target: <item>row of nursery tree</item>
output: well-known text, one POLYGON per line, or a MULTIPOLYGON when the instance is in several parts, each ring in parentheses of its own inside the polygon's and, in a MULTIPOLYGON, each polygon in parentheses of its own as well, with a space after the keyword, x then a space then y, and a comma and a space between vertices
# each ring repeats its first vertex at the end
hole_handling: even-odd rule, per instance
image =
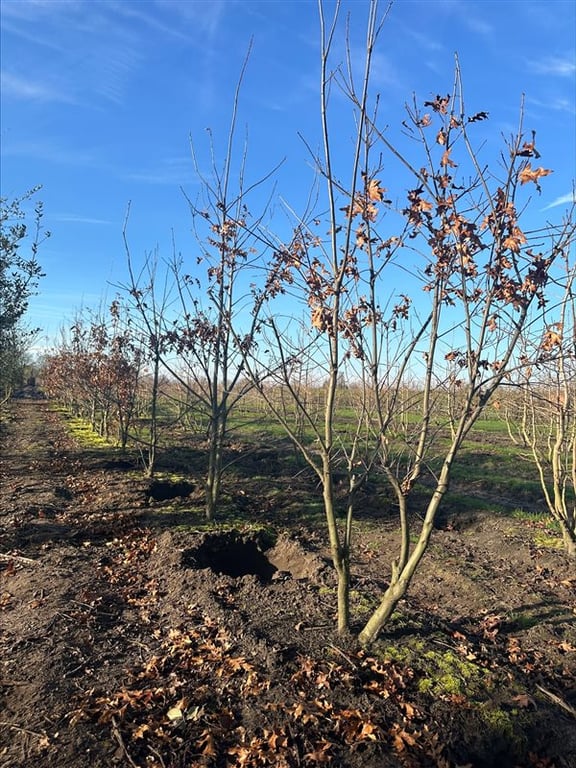
POLYGON ((43 226, 43 203, 36 198, 40 187, 35 187, 16 199, 0 198, 0 405, 8 399, 16 388, 22 384, 25 367, 29 360, 28 351, 37 330, 26 325, 25 317, 30 297, 36 292, 40 279, 44 276, 38 258, 38 250, 42 242, 51 235, 43 226))
POLYGON ((386 16, 369 3, 363 73, 356 77, 349 50, 344 66, 332 66, 338 13, 328 20, 320 3, 321 32, 319 98, 322 150, 312 154, 316 182, 304 211, 285 206, 292 220, 289 235, 275 233, 268 206, 250 210, 273 175, 249 182, 248 148, 243 146, 236 164, 236 121, 241 77, 235 97, 224 162, 207 177, 197 168, 201 189, 198 199, 187 198, 196 244, 189 256, 175 251, 165 260, 156 251, 140 261, 129 250, 129 216, 123 233, 129 275, 107 317, 82 317, 44 363, 46 390, 89 419, 104 435, 114 428, 122 445, 137 444, 148 472, 153 472, 165 399, 190 428, 201 423, 206 435, 205 506, 208 519, 217 515, 231 421, 249 397, 275 419, 318 479, 338 584, 338 625, 341 632, 349 629, 352 534, 358 489, 376 472, 397 507, 401 537, 380 602, 359 635, 363 643, 374 640, 405 593, 426 550, 464 440, 488 406, 505 418, 511 436, 531 451, 551 513, 561 528, 567 551, 576 555, 576 323, 573 207, 559 222, 541 222, 537 195, 551 170, 541 165, 535 135, 522 126, 489 157, 496 139, 486 142, 488 113, 466 110, 458 61, 452 91, 419 104, 415 99, 399 122, 410 139, 407 151, 394 144, 384 126, 379 99, 371 86, 372 59, 386 16), (336 90, 352 108, 350 125, 331 119, 336 90), (346 128, 353 135, 348 153, 336 148, 336 139, 346 128), (335 476, 348 484, 345 503, 335 489, 335 476))

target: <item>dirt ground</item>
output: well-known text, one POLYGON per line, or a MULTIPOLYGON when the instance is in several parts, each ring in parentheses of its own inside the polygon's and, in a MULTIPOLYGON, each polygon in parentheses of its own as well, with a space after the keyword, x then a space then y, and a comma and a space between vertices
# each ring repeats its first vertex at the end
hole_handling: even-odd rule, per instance
MULTIPOLYGON (((381 640, 367 651, 334 634, 335 586, 322 526, 284 513, 295 492, 288 478, 275 508, 254 482, 238 489, 246 521, 205 529, 189 498, 155 502, 131 464, 106 451, 82 447, 70 436, 65 417, 41 400, 16 400, 5 411, 1 428, 0 511, 0 767, 147 768, 338 766, 342 768, 434 767, 576 768, 576 575, 573 563, 556 547, 544 523, 485 513, 448 516, 436 532, 423 569, 381 640)), ((360 515, 356 533, 353 577, 354 615, 358 628, 384 585, 396 535, 393 521, 360 515)))

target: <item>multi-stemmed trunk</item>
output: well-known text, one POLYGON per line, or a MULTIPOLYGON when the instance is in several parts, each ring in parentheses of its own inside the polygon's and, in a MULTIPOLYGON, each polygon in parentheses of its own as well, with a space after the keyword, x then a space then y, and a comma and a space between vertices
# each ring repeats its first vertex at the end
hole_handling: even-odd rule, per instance
POLYGON ((213 520, 217 509, 218 501, 220 496, 223 458, 223 446, 225 430, 225 424, 221 424, 221 419, 212 417, 208 437, 208 462, 205 481, 205 514, 207 520, 213 520))

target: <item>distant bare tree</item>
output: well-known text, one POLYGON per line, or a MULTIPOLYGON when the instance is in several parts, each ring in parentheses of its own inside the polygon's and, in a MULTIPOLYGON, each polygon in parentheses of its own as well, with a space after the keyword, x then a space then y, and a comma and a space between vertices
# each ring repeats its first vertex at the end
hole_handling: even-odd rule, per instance
POLYGON ((142 369, 142 350, 133 335, 129 320, 118 301, 114 300, 110 305, 108 314, 87 312, 78 313, 69 333, 63 333, 60 344, 45 356, 42 375, 45 390, 48 394, 61 402, 76 415, 89 420, 94 431, 106 438, 110 438, 114 426, 117 439, 122 449, 126 448, 136 408, 137 395, 142 369))
MULTIPOLYGON (((129 307, 135 336, 139 339, 143 355, 144 364, 148 367, 150 374, 150 385, 148 395, 148 411, 149 415, 147 437, 141 452, 145 473, 149 478, 154 475, 157 466, 159 433, 159 405, 161 393, 161 372, 164 367, 167 354, 167 346, 164 339, 165 325, 171 309, 173 285, 169 276, 159 268, 158 252, 148 253, 139 269, 136 268, 130 249, 127 230, 130 208, 129 206, 123 231, 123 235, 129 274, 129 283, 119 286, 128 297, 129 307)), ((137 446, 142 447, 140 438, 137 446)))
POLYGON ((532 364, 524 366, 512 381, 522 396, 522 406, 516 410, 516 419, 508 415, 509 426, 529 450, 540 482, 547 508, 561 530, 565 551, 572 556, 576 556, 576 296, 574 289, 576 282, 576 266, 565 253, 564 291, 558 305, 550 313, 532 357, 532 364))
MULTIPOLYGON (((253 385, 244 375, 244 354, 256 345, 260 324, 260 311, 265 298, 261 292, 251 289, 250 285, 262 272, 263 257, 268 247, 268 240, 263 225, 267 205, 257 219, 253 217, 247 205, 250 193, 265 182, 270 175, 250 185, 245 182, 247 148, 245 144, 237 168, 235 164, 235 141, 239 93, 247 62, 247 56, 235 93, 224 161, 220 169, 214 160, 209 178, 202 173, 192 146, 195 169, 200 182, 200 200, 194 201, 186 196, 192 218, 197 250, 191 257, 177 253, 175 245, 170 263, 170 306, 152 311, 144 296, 151 295, 151 288, 142 289, 132 267, 132 285, 128 287, 143 317, 148 316, 149 337, 158 341, 159 358, 172 377, 178 381, 187 395, 203 412, 207 420, 207 467, 205 477, 205 509, 207 519, 214 519, 220 495, 230 414, 253 385)), ((211 155, 215 157, 215 147, 211 144, 211 155)))

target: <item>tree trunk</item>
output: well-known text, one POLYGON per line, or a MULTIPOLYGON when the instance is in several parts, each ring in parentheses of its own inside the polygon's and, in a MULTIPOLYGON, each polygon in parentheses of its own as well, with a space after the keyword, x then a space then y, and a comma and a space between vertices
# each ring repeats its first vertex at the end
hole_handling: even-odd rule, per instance
POLYGON ((332 559, 337 576, 337 608, 338 612, 337 627, 339 634, 344 634, 349 630, 350 616, 350 553, 348 547, 342 545, 338 529, 335 511, 331 460, 326 454, 323 458, 323 475, 322 479, 323 489, 324 505, 330 542, 332 559))
POLYGON ((218 458, 217 459, 218 450, 215 438, 211 436, 210 440, 207 472, 205 484, 205 515, 207 520, 213 520, 215 515, 218 490, 217 470, 218 458))
POLYGON ((341 558, 338 566, 336 567, 338 580, 338 588, 337 592, 338 600, 338 609, 337 630, 340 636, 348 632, 350 623, 350 569, 349 556, 341 558))
POLYGON ((368 645, 375 641, 397 605, 407 592, 414 574, 426 552, 432 533, 435 519, 443 498, 448 488, 452 462, 457 446, 453 444, 452 449, 445 460, 433 495, 429 502, 418 540, 404 566, 400 568, 398 563, 392 564, 392 575, 391 582, 384 594, 379 605, 370 617, 365 626, 359 634, 359 640, 362 645, 368 645))
POLYGON ((159 385, 160 353, 156 347, 154 353, 153 376, 150 409, 150 423, 148 441, 148 449, 146 473, 146 477, 151 477, 155 474, 158 439, 158 407, 159 385))
MULTIPOLYGON (((393 574, 391 582, 383 596, 379 606, 373 613, 359 635, 359 640, 362 645, 368 645, 375 641, 384 626, 392 614, 396 606, 406 593, 413 577, 427 549, 433 528, 433 519, 436 514, 428 512, 419 539, 411 555, 404 568, 398 572, 397 566, 393 568, 393 574)), ((436 510, 439 505, 440 499, 436 503, 436 510)), ((430 506, 434 503, 433 499, 430 506)))
POLYGON ((205 486, 205 514, 207 520, 213 520, 215 515, 220 493, 222 470, 224 437, 226 429, 226 423, 224 418, 220 415, 212 416, 209 432, 208 465, 205 486))
POLYGON ((569 527, 563 519, 559 520, 563 538, 563 542, 564 548, 567 554, 572 557, 576 557, 576 535, 574 531, 569 529, 569 527))

